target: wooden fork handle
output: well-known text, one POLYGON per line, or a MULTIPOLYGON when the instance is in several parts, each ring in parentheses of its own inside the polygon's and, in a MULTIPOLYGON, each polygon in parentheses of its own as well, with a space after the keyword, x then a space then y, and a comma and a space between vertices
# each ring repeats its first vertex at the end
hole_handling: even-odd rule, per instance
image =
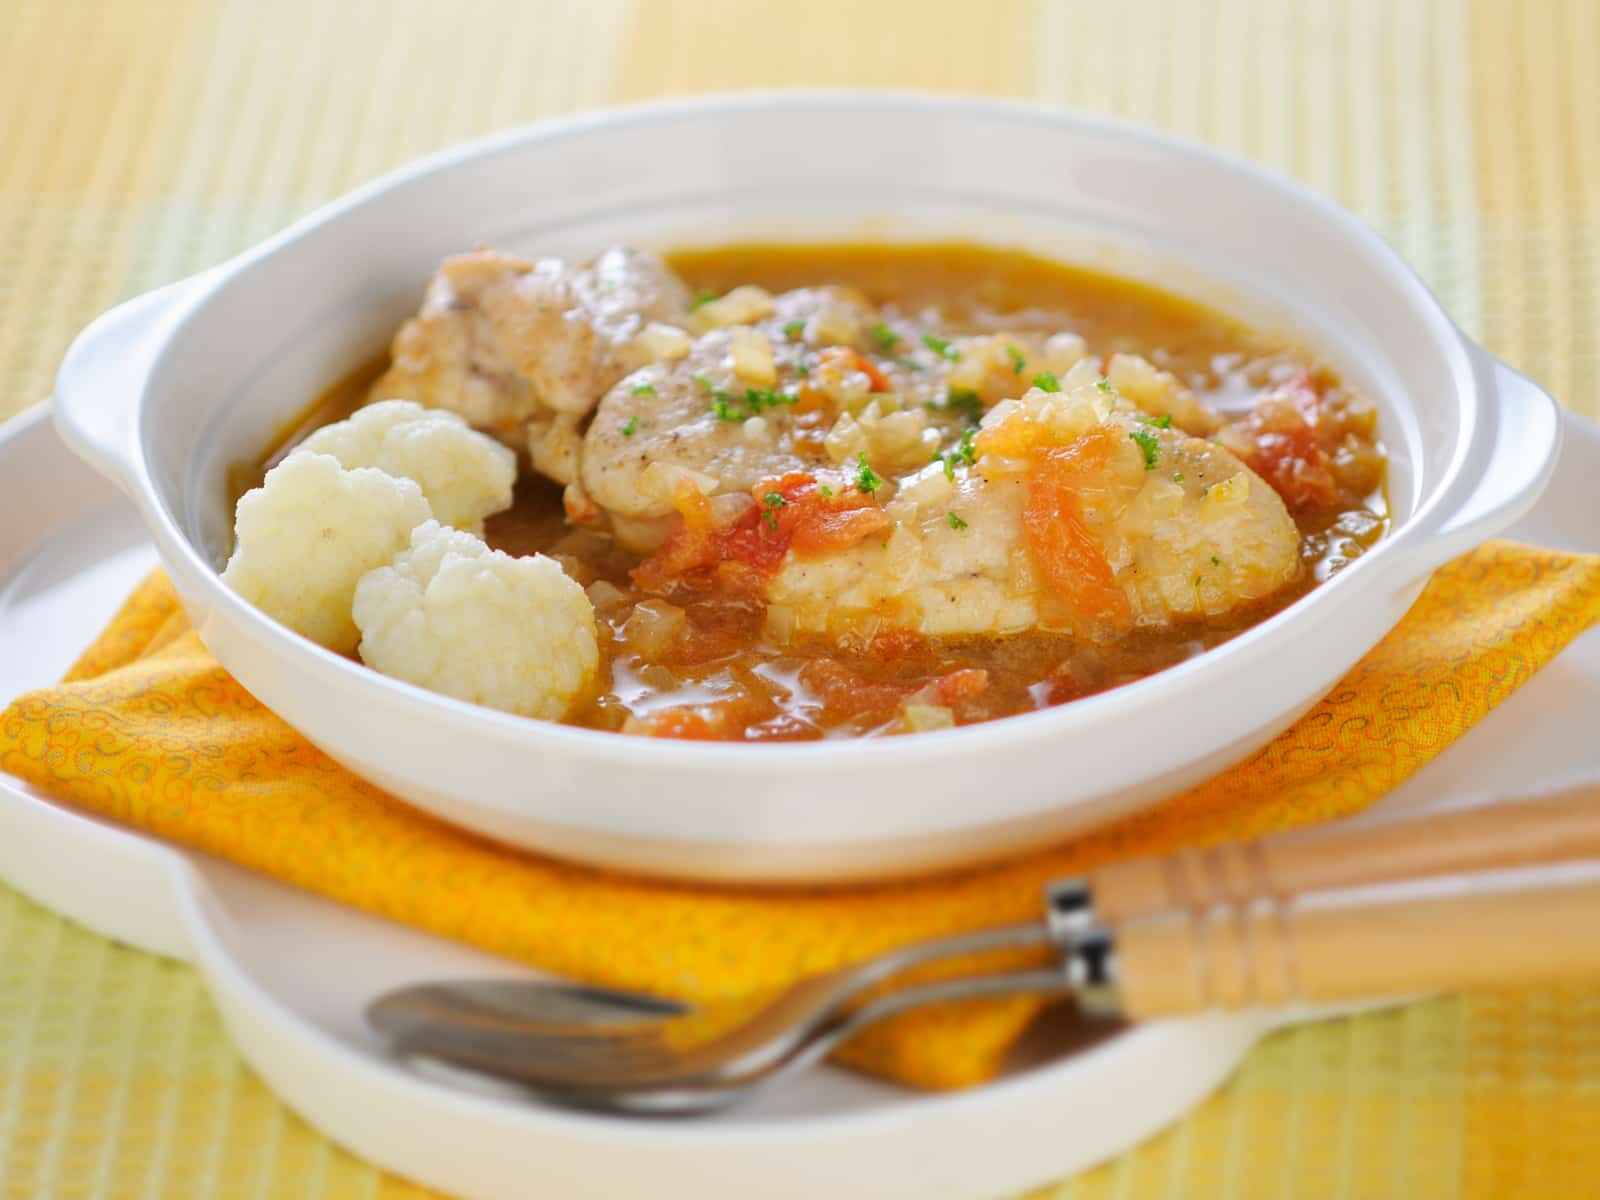
POLYGON ((1223 902, 1235 903, 1400 880, 1600 857, 1600 786, 1592 784, 1545 796, 1399 816, 1385 821, 1310 830, 1257 841, 1180 851, 1170 855, 1109 864, 1090 873, 1085 879, 1096 912, 1104 921, 1117 922, 1170 909, 1201 909, 1223 902))
POLYGON ((1298 896, 1287 901, 1257 900, 1243 905, 1221 904, 1199 912, 1167 912, 1122 923, 1111 929, 1113 972, 1122 1013, 1137 1019, 1217 1009, 1288 1005, 1600 977, 1600 863, 1582 863, 1298 896))

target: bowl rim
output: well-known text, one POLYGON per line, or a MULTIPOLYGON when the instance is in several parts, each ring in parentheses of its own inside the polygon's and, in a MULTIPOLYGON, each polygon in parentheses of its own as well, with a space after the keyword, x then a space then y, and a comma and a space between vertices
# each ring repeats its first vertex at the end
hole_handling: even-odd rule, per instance
POLYGON ((1135 715, 1162 691, 1185 690, 1245 656, 1262 657, 1358 586, 1377 587, 1406 549, 1452 515, 1440 510, 1456 489, 1477 443, 1486 399, 1473 363, 1478 352, 1411 266, 1360 218, 1291 178, 1228 151, 1126 120, 1029 102, 910 91, 859 89, 776 89, 689 97, 597 109, 522 125, 447 147, 410 161, 299 218, 283 230, 197 277, 163 325, 159 345, 140 384, 134 456, 138 498, 168 565, 211 595, 256 640, 270 641, 296 669, 381 691, 391 702, 422 716, 502 741, 539 745, 600 760, 630 759, 635 765, 766 774, 774 768, 830 771, 848 765, 881 768, 1081 733, 1086 727, 1135 715), (1279 203, 1300 205, 1366 253, 1434 332, 1460 399, 1455 414, 1458 436, 1452 455, 1419 507, 1368 554, 1290 605, 1211 650, 1133 682, 1063 705, 951 729, 887 738, 843 738, 791 743, 702 742, 629 736, 497 711, 392 678, 317 645, 260 612, 226 586, 159 497, 151 479, 145 400, 150 386, 180 346, 191 319, 225 286, 347 212, 375 203, 417 179, 533 146, 580 137, 599 130, 646 126, 726 114, 847 110, 861 107, 934 116, 981 116, 1118 141, 1138 141, 1163 153, 1206 160, 1245 178, 1279 203))

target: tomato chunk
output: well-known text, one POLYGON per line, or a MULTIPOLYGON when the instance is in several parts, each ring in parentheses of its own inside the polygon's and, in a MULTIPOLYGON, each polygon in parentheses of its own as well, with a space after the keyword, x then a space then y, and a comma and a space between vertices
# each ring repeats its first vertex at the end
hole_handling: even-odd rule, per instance
POLYGON ((1123 626, 1131 621, 1131 607, 1098 543, 1084 524, 1077 496, 1079 486, 1109 463, 1112 447, 1109 435, 1097 432, 1085 435, 1069 445, 1041 454, 1028 481, 1028 492, 1022 515, 1027 544, 1047 583, 1075 614, 1087 620, 1107 620, 1123 626))
POLYGON ((752 491, 756 503, 731 525, 720 530, 713 526, 709 502, 695 491, 676 503, 684 523, 654 555, 632 573, 636 584, 649 590, 661 590, 676 583, 728 591, 758 592, 764 580, 774 574, 791 548, 802 557, 842 549, 891 528, 891 519, 869 496, 852 487, 826 493, 812 475, 797 472, 759 483, 752 491))
POLYGON ((690 483, 681 483, 674 496, 674 505, 683 521, 655 553, 632 572, 632 578, 639 587, 652 591, 663 591, 676 580, 715 565, 718 557, 718 538, 709 499, 690 483))

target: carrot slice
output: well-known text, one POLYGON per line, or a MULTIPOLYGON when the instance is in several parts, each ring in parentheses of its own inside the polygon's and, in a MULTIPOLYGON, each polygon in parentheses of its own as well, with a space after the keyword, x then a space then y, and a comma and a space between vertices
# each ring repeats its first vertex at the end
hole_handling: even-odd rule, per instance
POLYGON ((751 490, 756 504, 730 526, 716 529, 709 502, 691 487, 674 501, 684 522, 652 557, 635 569, 633 579, 643 589, 658 591, 677 583, 716 590, 755 593, 778 568, 791 548, 800 556, 813 555, 846 548, 870 536, 889 530, 893 522, 871 497, 850 487, 825 496, 813 475, 797 472, 760 482, 751 490))

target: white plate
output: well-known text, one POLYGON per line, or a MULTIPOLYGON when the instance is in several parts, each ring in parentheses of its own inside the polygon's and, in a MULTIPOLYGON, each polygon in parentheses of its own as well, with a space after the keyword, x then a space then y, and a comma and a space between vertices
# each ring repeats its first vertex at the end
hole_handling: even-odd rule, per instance
MULTIPOLYGON (((695 1121, 618 1120, 557 1111, 495 1091, 427 1079, 386 1059, 359 1019, 362 1003, 384 987, 444 973, 519 973, 503 962, 363 915, 49 803, 30 789, 0 776, 0 875, 37 900, 110 936, 188 961, 200 971, 242 1053, 284 1100, 339 1143, 392 1170, 466 1197, 523 1195, 535 1179, 541 1196, 890 1197, 995 1196, 1037 1185, 1118 1153, 1173 1120, 1223 1080, 1257 1039, 1282 1019, 1253 1014, 1153 1024, 1121 1034, 1078 1054, 1019 1069, 998 1083, 953 1095, 917 1095, 828 1067, 732 1113, 695 1121)), ((129 501, 63 448, 42 411, 0 427, 0 512, 30 514, 0 529, 0 701, 55 679, 156 559, 129 501)), ((1385 802, 1387 807, 1522 790, 1594 769, 1592 714, 1600 709, 1600 630, 1589 633, 1455 748, 1385 802)), ((1591 487, 1600 470, 1600 427, 1569 417, 1565 454, 1549 493, 1513 534, 1543 544, 1598 549, 1591 487)))

